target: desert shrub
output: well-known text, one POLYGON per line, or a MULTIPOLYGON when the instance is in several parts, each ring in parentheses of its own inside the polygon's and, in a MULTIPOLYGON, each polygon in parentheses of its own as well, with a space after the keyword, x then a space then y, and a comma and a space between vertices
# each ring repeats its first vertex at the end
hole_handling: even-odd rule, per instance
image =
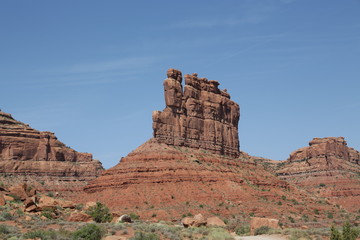
POLYGON ((359 232, 352 228, 349 222, 347 222, 343 225, 342 238, 344 240, 356 240, 359 235, 359 232))
POLYGON ((339 231, 333 226, 332 226, 330 230, 331 234, 330 236, 330 240, 342 240, 342 237, 339 231))
POLYGON ((83 204, 77 204, 75 207, 75 209, 80 210, 82 210, 84 206, 83 204))
POLYGON ((305 220, 303 221, 307 222, 309 221, 309 219, 308 215, 304 214, 303 214, 301 218, 303 219, 301 220, 305 220))
POLYGON ((153 233, 136 232, 134 237, 129 240, 160 240, 159 236, 157 234, 153 233))
POLYGON ((250 232, 250 227, 246 225, 245 226, 241 226, 241 227, 236 229, 235 231, 237 235, 248 235, 250 232))
POLYGON ((55 231, 49 230, 51 231, 41 230, 38 230, 34 231, 28 232, 23 235, 23 239, 31 239, 40 238, 42 240, 49 240, 56 239, 56 235, 55 231))
POLYGON ((75 240, 101 240, 101 238, 105 235, 106 231, 101 227, 95 224, 89 224, 82 227, 73 233, 72 239, 75 240))
POLYGON ((53 198, 55 196, 53 192, 48 192, 46 195, 53 198))
POLYGON ((295 223, 295 219, 293 217, 289 216, 288 218, 291 223, 295 223))
POLYGON ((130 218, 133 220, 137 220, 141 217, 135 213, 134 214, 133 212, 129 214, 130 218))
POLYGON ((100 223, 110 222, 112 220, 112 216, 108 207, 100 202, 97 202, 95 206, 90 207, 86 212, 86 213, 90 215, 95 222, 100 223))
POLYGON ((352 228, 349 222, 345 222, 342 228, 342 233, 339 231, 333 226, 331 227, 330 232, 330 240, 356 240, 357 238, 360 234, 356 229, 352 228))
POLYGON ((7 225, 5 225, 1 224, 0 227, 0 236, 2 234, 6 234, 10 233, 10 230, 9 230, 7 225))
POLYGON ((212 240, 229 240, 234 239, 227 231, 222 228, 212 228, 209 234, 208 235, 207 239, 212 240))
POLYGON ((255 230, 254 234, 256 235, 260 235, 268 233, 270 231, 270 227, 266 226, 262 226, 256 229, 255 230))
POLYGON ((12 215, 8 210, 3 210, 5 211, 0 212, 0 221, 2 221, 13 220, 13 216, 12 215))
POLYGON ((297 229, 293 229, 290 233, 290 235, 289 240, 310 240, 312 239, 308 233, 304 231, 297 229))

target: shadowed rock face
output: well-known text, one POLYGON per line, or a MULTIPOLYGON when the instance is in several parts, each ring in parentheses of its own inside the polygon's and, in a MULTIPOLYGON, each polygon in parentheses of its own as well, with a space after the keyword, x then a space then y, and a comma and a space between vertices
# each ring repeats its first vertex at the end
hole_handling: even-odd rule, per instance
POLYGON ((182 72, 171 68, 167 72, 167 78, 164 82, 164 89, 166 108, 162 111, 153 111, 153 122, 154 138, 160 143, 176 146, 182 146, 207 150, 217 154, 227 155, 238 158, 239 154, 238 123, 240 115, 239 105, 231 100, 229 95, 224 89, 223 91, 218 88, 219 84, 217 81, 197 77, 197 74, 185 75, 185 87, 182 86, 182 72))
POLYGON ((32 176, 39 177, 43 176, 50 177, 54 177, 68 181, 85 181, 93 179, 98 176, 103 169, 100 162, 92 158, 92 154, 86 153, 80 153, 66 146, 58 140, 52 132, 43 132, 33 129, 28 125, 16 120, 9 114, 0 111, 0 173, 4 173, 13 176, 32 176))

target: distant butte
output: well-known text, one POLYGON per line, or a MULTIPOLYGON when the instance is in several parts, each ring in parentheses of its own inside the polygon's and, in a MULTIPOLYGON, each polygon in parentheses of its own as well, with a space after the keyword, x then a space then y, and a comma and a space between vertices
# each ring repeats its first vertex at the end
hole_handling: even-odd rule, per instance
POLYGON ((17 180, 20 182, 24 181, 38 184, 38 189, 47 188, 46 190, 54 190, 58 191, 65 190, 69 190, 73 187, 86 184, 90 180, 94 179, 103 171, 103 167, 99 161, 93 159, 92 154, 88 153, 82 153, 75 151, 58 140, 52 132, 44 132, 38 131, 25 124, 14 119, 10 114, 0 111, 0 174, 8 176, 2 180, 7 181, 17 180))
POLYGON ((174 146, 182 146, 207 150, 213 153, 235 157, 239 156, 238 124, 240 115, 240 109, 238 104, 231 100, 229 95, 226 90, 219 90, 219 82, 198 77, 195 73, 191 75, 185 75, 185 87, 182 86, 182 75, 181 71, 174 69, 167 70, 167 79, 164 80, 164 89, 166 108, 162 111, 153 111, 153 127, 154 137, 159 143, 163 143, 174 146))
POLYGON ((282 179, 299 186, 312 192, 317 192, 321 197, 326 197, 337 204, 341 205, 350 211, 358 212, 358 204, 360 201, 360 180, 359 176, 360 170, 360 152, 347 146, 347 143, 343 137, 328 137, 324 138, 315 138, 311 140, 308 147, 301 148, 291 153, 287 161, 282 162, 281 166, 276 172, 278 176, 282 179))

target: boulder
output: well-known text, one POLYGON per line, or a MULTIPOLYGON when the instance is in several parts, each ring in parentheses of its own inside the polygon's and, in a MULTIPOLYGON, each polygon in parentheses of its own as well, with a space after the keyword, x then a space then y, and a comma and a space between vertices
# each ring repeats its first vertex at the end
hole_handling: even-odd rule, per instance
POLYGON ((125 214, 121 216, 117 219, 117 222, 124 222, 131 223, 132 221, 131 217, 129 215, 125 214))
POLYGON ((207 218, 207 224, 205 225, 210 226, 220 226, 222 227, 227 225, 218 217, 214 216, 214 217, 207 218))
POLYGON ((28 197, 27 200, 26 198, 24 202, 23 202, 25 209, 29 208, 29 207, 34 205, 37 206, 35 202, 36 202, 36 199, 33 197, 28 197))
POLYGON ((72 212, 68 218, 67 220, 71 222, 88 222, 92 220, 91 216, 85 213, 81 212, 72 212))
POLYGON ((29 196, 27 192, 27 185, 25 184, 18 184, 20 185, 16 185, 9 188, 9 195, 15 196, 14 197, 19 199, 24 200, 29 196))
POLYGON ((4 195, 3 196, 6 202, 7 201, 14 201, 15 200, 12 196, 4 195))
POLYGON ((280 227, 279 225, 279 221, 278 219, 264 218, 256 217, 252 217, 250 221, 250 230, 251 234, 254 234, 256 229, 261 228, 259 227, 266 226, 270 228, 277 229, 281 228, 280 227))
POLYGON ((189 217, 186 217, 182 219, 181 224, 186 228, 187 228, 194 225, 195 220, 193 218, 189 217))
POLYGON ((4 196, 1 192, 0 194, 0 206, 4 206, 6 203, 4 196))
POLYGON ((39 198, 38 208, 45 208, 49 207, 50 208, 54 208, 58 206, 64 208, 75 208, 76 204, 71 201, 65 200, 57 199, 47 196, 44 195, 39 198))
POLYGON ((83 211, 84 209, 85 211, 89 209, 91 207, 96 206, 96 202, 86 202, 83 207, 83 211))
POLYGON ((207 222, 205 218, 202 214, 198 214, 193 217, 187 217, 183 218, 181 222, 182 224, 185 228, 190 227, 195 227, 206 226, 207 222))

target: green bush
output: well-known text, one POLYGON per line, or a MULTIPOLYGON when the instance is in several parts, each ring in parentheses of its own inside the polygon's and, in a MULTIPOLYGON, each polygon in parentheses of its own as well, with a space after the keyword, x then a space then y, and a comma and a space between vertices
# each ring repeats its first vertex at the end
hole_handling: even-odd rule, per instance
POLYGON ((208 235, 206 239, 213 240, 229 240, 234 239, 227 231, 221 228, 212 228, 208 235))
POLYGON ((339 231, 333 226, 332 226, 330 230, 331 231, 330 240, 342 240, 342 237, 339 231))
POLYGON ((2 221, 13 220, 13 217, 11 213, 7 210, 2 210, 4 211, 0 212, 0 221, 2 221))
POLYGON ((160 240, 159 236, 157 234, 153 233, 136 232, 134 237, 129 240, 160 240))
POLYGON ((290 233, 290 235, 289 240, 310 240, 312 239, 308 233, 304 231, 297 229, 293 229, 290 233))
POLYGON ((86 212, 86 213, 90 215, 95 222, 100 223, 110 222, 112 220, 112 216, 107 206, 99 202, 97 202, 95 206, 90 207, 86 212))
POLYGON ((23 235, 23 239, 31 239, 40 238, 42 240, 49 240, 56 239, 56 234, 55 232, 50 230, 51 231, 41 230, 38 230, 34 231, 28 232, 23 235))
POLYGON ((131 212, 133 213, 130 213, 129 215, 132 220, 136 220, 140 219, 140 216, 135 213, 131 212))
POLYGON ((71 235, 73 235, 72 239, 75 240, 101 240, 101 239, 105 234, 106 233, 104 229, 99 226, 95 224, 89 224, 82 227, 76 231, 71 235))
POLYGON ((1 224, 0 227, 0 236, 2 234, 6 234, 10 233, 10 230, 9 230, 7 225, 5 225, 1 224))
POLYGON ((254 233, 256 235, 260 235, 268 233, 270 231, 270 227, 266 226, 262 226, 258 228, 257 228, 254 233))
POLYGON ((331 231, 330 240, 356 240, 359 235, 359 232, 351 227, 350 223, 348 222, 346 222, 343 226, 342 231, 342 235, 333 225, 330 230, 331 231))
POLYGON ((356 240, 359 235, 359 234, 355 229, 351 228, 351 226, 349 222, 346 222, 343 226, 342 239, 345 240, 356 240))
POLYGON ((248 235, 250 232, 250 227, 248 226, 241 226, 241 227, 236 229, 235 231, 237 235, 248 235))

